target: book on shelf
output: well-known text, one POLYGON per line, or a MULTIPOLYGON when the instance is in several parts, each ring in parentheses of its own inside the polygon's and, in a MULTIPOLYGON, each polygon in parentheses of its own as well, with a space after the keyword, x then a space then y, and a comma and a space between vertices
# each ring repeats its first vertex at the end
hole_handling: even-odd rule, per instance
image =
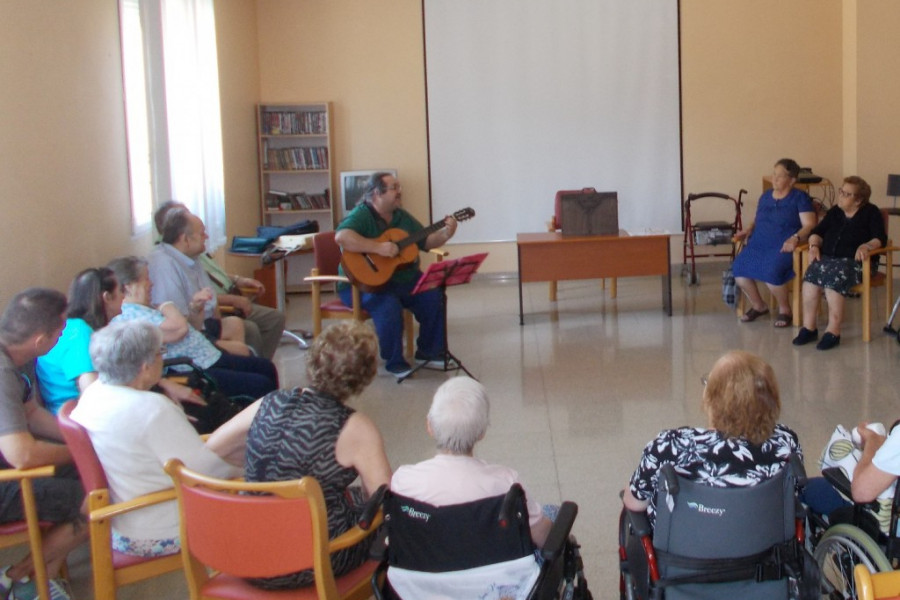
POLYGON ((268 149, 266 154, 265 167, 271 170, 325 170, 329 169, 328 158, 328 151, 326 147, 294 147, 290 148, 268 149))
POLYGON ((262 129, 263 135, 327 135, 327 116, 325 111, 264 111, 262 118, 262 129))

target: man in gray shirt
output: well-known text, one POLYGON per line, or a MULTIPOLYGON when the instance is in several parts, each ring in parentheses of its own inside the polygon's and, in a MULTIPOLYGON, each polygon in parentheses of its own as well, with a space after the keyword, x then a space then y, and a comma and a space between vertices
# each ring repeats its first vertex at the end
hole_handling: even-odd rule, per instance
POLYGON ((185 209, 176 209, 169 212, 163 225, 162 242, 155 247, 148 257, 149 276, 152 282, 151 301, 155 306, 167 302, 173 302, 194 328, 205 333, 210 340, 223 350, 232 354, 245 356, 249 354, 245 339, 245 322, 238 317, 221 317, 209 277, 197 258, 206 251, 206 231, 202 220, 185 209))
MULTIPOLYGON (((39 520, 55 523, 43 536, 43 549, 53 599, 68 598, 67 584, 57 577, 68 552, 88 538, 88 532, 81 510, 84 493, 68 449, 64 444, 56 419, 40 403, 34 373, 34 363, 37 357, 47 353, 56 343, 65 325, 66 297, 58 291, 41 288, 30 288, 12 298, 0 318, 0 468, 25 469, 48 465, 56 465, 56 476, 49 478, 37 479, 33 481, 39 520)), ((0 597, 7 597, 12 589, 20 590, 24 586, 34 586, 27 579, 33 568, 33 559, 29 556, 14 565, 0 569, 0 597)), ((20 490, 17 482, 2 482, 0 486, 0 523, 24 520, 20 490)), ((25 597, 28 593, 21 590, 16 597, 25 597)))

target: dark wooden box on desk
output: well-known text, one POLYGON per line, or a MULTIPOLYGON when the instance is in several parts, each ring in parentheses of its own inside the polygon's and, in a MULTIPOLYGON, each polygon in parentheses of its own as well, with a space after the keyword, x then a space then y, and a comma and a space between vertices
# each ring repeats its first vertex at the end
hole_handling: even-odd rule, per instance
POLYGON ((587 188, 577 191, 563 191, 556 193, 559 206, 561 232, 565 236, 617 235, 619 230, 616 192, 598 192, 592 188, 587 188))

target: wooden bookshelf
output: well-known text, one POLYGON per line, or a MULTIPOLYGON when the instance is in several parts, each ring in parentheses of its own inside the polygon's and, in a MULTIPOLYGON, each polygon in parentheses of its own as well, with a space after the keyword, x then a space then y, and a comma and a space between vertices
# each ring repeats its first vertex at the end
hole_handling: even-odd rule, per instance
MULTIPOLYGON (((332 126, 332 108, 330 102, 305 102, 301 103, 279 104, 260 103, 257 107, 261 223, 272 226, 286 226, 308 218, 318 221, 320 231, 332 230, 335 225, 335 172, 333 168, 332 126)), ((287 283, 289 290, 308 289, 302 283, 302 278, 308 275, 313 262, 310 255, 291 256, 288 264, 287 283)))

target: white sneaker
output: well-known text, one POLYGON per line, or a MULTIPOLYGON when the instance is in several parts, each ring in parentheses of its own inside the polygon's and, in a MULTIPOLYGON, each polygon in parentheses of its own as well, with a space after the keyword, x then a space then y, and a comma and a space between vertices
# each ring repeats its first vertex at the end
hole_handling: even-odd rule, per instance
POLYGON ((53 600, 72 600, 72 595, 68 581, 62 577, 50 579, 49 583, 50 599, 53 600))
MULTIPOLYGON (((37 592, 36 583, 33 579, 27 578, 24 580, 13 583, 11 593, 7 600, 38 600, 39 596, 37 592)), ((60 578, 49 579, 48 585, 50 594, 50 600, 72 600, 72 597, 67 580, 60 578)))
POLYGON ((8 570, 12 567, 8 565, 0 569, 0 600, 7 600, 13 585, 13 581, 7 574, 8 570))

